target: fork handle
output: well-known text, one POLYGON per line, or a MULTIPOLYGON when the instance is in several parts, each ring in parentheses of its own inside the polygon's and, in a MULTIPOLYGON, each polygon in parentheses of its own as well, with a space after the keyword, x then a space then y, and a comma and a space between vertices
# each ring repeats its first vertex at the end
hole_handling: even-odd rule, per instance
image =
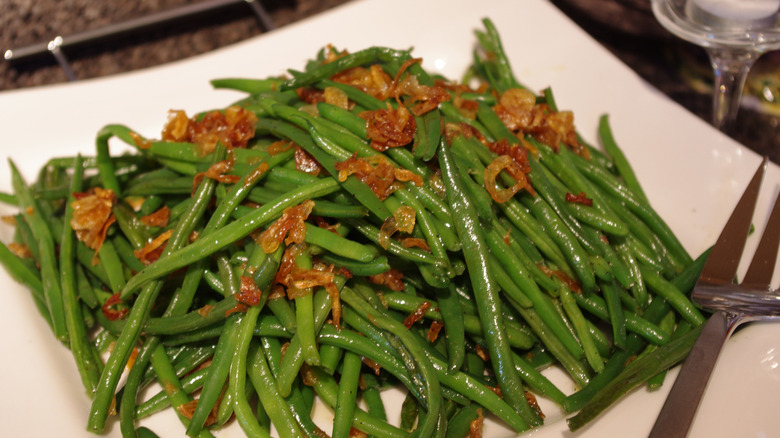
POLYGON ((742 316, 728 313, 721 311, 716 311, 709 319, 683 364, 680 372, 650 433, 649 438, 683 438, 687 435, 720 352, 725 342, 742 320, 742 316))

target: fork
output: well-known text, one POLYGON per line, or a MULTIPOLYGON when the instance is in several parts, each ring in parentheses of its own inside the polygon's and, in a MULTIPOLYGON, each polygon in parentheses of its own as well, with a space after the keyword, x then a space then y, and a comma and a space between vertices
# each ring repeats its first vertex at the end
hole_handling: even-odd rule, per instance
POLYGON ((734 283, 739 263, 749 232, 753 214, 768 160, 765 158, 757 170, 712 249, 692 294, 692 299, 696 304, 714 311, 685 361, 649 436, 651 438, 681 438, 686 437, 719 354, 725 342, 739 325, 746 322, 780 318, 780 290, 771 288, 772 275, 776 265, 778 249, 780 242, 780 196, 776 199, 762 237, 749 267, 741 283, 734 283))

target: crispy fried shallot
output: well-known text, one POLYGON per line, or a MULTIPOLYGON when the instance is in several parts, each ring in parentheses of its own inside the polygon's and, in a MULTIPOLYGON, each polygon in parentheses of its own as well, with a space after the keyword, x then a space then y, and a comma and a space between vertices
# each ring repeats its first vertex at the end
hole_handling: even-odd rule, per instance
POLYGON ((500 155, 491 162, 486 168, 483 175, 485 187, 495 202, 502 203, 506 202, 520 190, 525 188, 528 192, 533 194, 534 191, 527 178, 525 173, 512 157, 508 155, 500 155), (503 170, 515 180, 515 184, 509 187, 503 188, 498 184, 497 177, 503 170))
POLYGON ((148 265, 157 260, 161 255, 167 244, 167 242, 173 234, 173 230, 171 229, 162 233, 146 244, 143 248, 134 250, 134 255, 142 262, 146 265, 148 265))
POLYGON ((242 275, 240 279, 240 291, 233 296, 240 303, 250 306, 254 306, 259 305, 262 293, 251 276, 246 275, 242 275))
POLYGON ((331 310, 333 325, 340 330, 341 307, 338 289, 334 283, 335 274, 333 265, 315 263, 312 269, 304 269, 299 267, 295 261, 298 256, 305 250, 305 244, 293 244, 286 249, 278 270, 274 279, 274 283, 283 286, 286 290, 288 299, 293 299, 304 294, 311 293, 311 289, 315 287, 323 287, 328 293, 332 300, 332 306, 331 310))
POLYGON ((347 94, 342 90, 338 88, 334 87, 326 87, 323 91, 324 102, 338 107, 347 110, 351 109, 352 106, 349 101, 347 94))
POLYGON ((400 291, 404 290, 403 275, 401 271, 396 269, 390 269, 388 271, 368 277, 370 281, 376 284, 385 286, 391 290, 396 291, 400 291))
POLYGON ((167 141, 196 143, 200 148, 203 156, 212 153, 217 143, 221 143, 227 148, 245 148, 255 133, 255 125, 257 118, 253 112, 237 106, 230 106, 222 112, 217 110, 206 113, 202 118, 194 117, 189 119, 185 112, 180 110, 172 110, 169 114, 169 119, 162 132, 162 140, 167 141))
POLYGON ((587 148, 581 145, 577 136, 573 120, 573 114, 569 111, 554 111, 545 103, 536 104, 536 96, 528 90, 522 89, 511 89, 506 91, 500 96, 498 104, 493 107, 494 111, 509 129, 520 134, 530 134, 539 141, 557 149, 561 143, 567 145, 575 152, 588 159, 589 155, 587 148))
POLYGON ((124 318, 129 312, 129 307, 125 304, 122 301, 119 293, 115 293, 108 298, 102 306, 101 310, 103 314, 107 319, 111 321, 115 321, 124 318))
POLYGON ((386 250, 389 245, 390 239, 395 232, 398 231, 409 234, 414 230, 416 219, 416 212, 414 208, 406 205, 400 205, 392 215, 385 220, 380 228, 378 239, 378 243, 386 250))
POLYGON ((538 267, 543 273, 549 277, 555 277, 565 284, 567 288, 571 291, 575 293, 581 293, 581 288, 579 283, 564 272, 560 270, 552 270, 547 266, 543 264, 537 264, 538 267))
POLYGON ((544 419, 545 417, 544 413, 542 411, 534 394, 528 391, 525 391, 525 396, 528 401, 529 405, 537 412, 540 417, 540 418, 544 419))
POLYGON ((338 172, 338 179, 342 182, 346 180, 348 176, 354 175, 364 183, 369 186, 379 199, 384 200, 399 187, 397 181, 406 182, 410 181, 420 187, 423 183, 422 177, 407 169, 403 169, 395 168, 387 159, 380 155, 364 158, 358 157, 356 152, 349 158, 341 162, 336 162, 335 167, 338 172))
POLYGON ((31 259, 33 256, 32 250, 27 246, 23 244, 16 242, 10 242, 7 246, 10 251, 16 256, 22 259, 31 259))
POLYGON ((116 197, 112 190, 95 187, 88 192, 76 194, 75 199, 71 204, 73 215, 70 222, 70 226, 75 232, 77 239, 82 242, 89 248, 94 250, 95 254, 92 260, 93 266, 98 263, 97 253, 102 246, 109 228, 116 220, 112 210, 116 197))
POLYGON ((484 417, 482 409, 478 407, 477 412, 477 418, 471 421, 469 427, 469 433, 468 438, 482 438, 482 433, 484 422, 484 417))
POLYGON ((387 99, 391 90, 393 79, 380 66, 375 64, 368 68, 360 67, 354 67, 341 72, 335 75, 331 79, 335 82, 352 86, 378 99, 383 100, 387 99))
POLYGON ((429 310, 431 306, 431 302, 427 301, 424 301, 412 312, 404 319, 403 324, 408 330, 418 321, 424 317, 425 313, 429 310))
POLYGON ((283 241, 288 245, 292 243, 299 244, 303 242, 306 230, 304 222, 308 217, 314 206, 314 201, 307 200, 298 205, 286 208, 280 217, 264 231, 260 235, 258 239, 260 244, 265 252, 269 254, 275 251, 283 241))
POLYGON ((567 191, 565 198, 567 202, 575 203, 591 207, 593 205, 593 201, 591 198, 587 198, 585 193, 581 191, 578 195, 574 195, 568 192, 567 191))
POLYGON ((398 99, 402 96, 406 96, 405 103, 411 107, 411 112, 415 115, 422 115, 438 107, 439 103, 449 101, 451 97, 448 91, 444 88, 438 85, 430 86, 420 84, 417 76, 409 74, 400 79, 407 69, 413 65, 422 62, 422 58, 414 58, 406 61, 401 67, 394 78, 391 90, 393 97, 398 99))
POLYGON ((370 146, 374 149, 381 152, 385 151, 390 148, 405 146, 413 141, 416 130, 416 120, 410 112, 405 106, 399 104, 397 108, 392 108, 389 103, 387 108, 370 111, 365 111, 359 114, 362 118, 366 120, 367 138, 371 141, 370 146))
POLYGON ((170 211, 168 206, 164 206, 156 211, 148 215, 140 217, 141 222, 150 227, 163 227, 167 226, 169 219, 170 215, 170 211))
POLYGON ((222 160, 211 165, 207 171, 203 172, 197 173, 193 179, 193 185, 192 190, 193 194, 204 178, 209 178, 222 183, 233 184, 240 180, 240 176, 228 174, 232 171, 235 164, 235 158, 232 149, 228 149, 228 157, 224 160, 222 160))
POLYGON ((295 146, 294 160, 296 169, 303 172, 316 176, 318 176, 323 171, 323 167, 307 152, 303 149, 297 146, 295 146))
POLYGON ((432 321, 426 336, 427 340, 432 343, 436 341, 441 330, 444 326, 444 323, 441 321, 435 320, 432 321))

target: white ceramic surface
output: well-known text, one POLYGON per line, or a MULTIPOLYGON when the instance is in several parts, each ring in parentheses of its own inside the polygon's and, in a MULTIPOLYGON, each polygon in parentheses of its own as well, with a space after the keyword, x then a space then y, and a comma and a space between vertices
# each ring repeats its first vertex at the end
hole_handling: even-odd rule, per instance
MULTIPOLYGON (((94 135, 105 123, 124 123, 150 137, 158 136, 169 109, 185 109, 191 112, 227 105, 240 95, 211 89, 207 80, 222 77, 263 77, 283 73, 286 68, 299 68, 327 43, 354 51, 374 44, 400 48, 414 47, 414 55, 424 58, 424 67, 458 78, 467 66, 475 41, 472 31, 481 27, 480 18, 489 16, 498 28, 517 77, 537 91, 552 85, 560 108, 573 110, 579 130, 588 140, 595 141, 598 116, 609 112, 616 138, 631 161, 651 201, 695 257, 713 242, 760 159, 753 152, 725 137, 672 102, 642 80, 546 1, 482 0, 478 2, 467 1, 363 0, 204 56, 138 72, 82 82, 0 93, 0 146, 30 180, 48 157, 94 152, 94 135)), ((84 436, 89 404, 68 351, 56 342, 36 310, 28 293, 0 271, 2 314, 0 321, 0 421, 3 437, 84 436)), ((727 344, 692 431, 692 437, 767 437, 780 435, 777 399, 780 392, 780 325, 754 324, 738 332, 727 344)), ((548 425, 529 434, 534 437, 565 437, 646 436, 677 372, 672 370, 663 389, 652 393, 640 388, 583 430, 570 434, 556 409, 548 408, 548 425)), ((762 229, 770 199, 780 186, 780 168, 771 164, 757 214, 757 228, 762 229)), ((183 429, 171 414, 161 414, 144 423, 164 437, 183 436, 183 429)), ((0 164, 0 190, 10 191, 9 168, 0 164)), ((515 435, 496 427, 484 436, 501 438, 515 435)), ((13 230, 0 224, 0 239, 8 243, 13 230)), ((237 426, 218 433, 223 437, 242 436, 237 426)), ((106 432, 111 436, 120 436, 116 424, 106 432)), ((327 414, 320 409, 316 417, 327 423, 327 414)), ((14 210, 2 205, 0 214, 10 214, 14 210)), ((390 404, 401 403, 388 394, 390 404)), ((572 390, 564 380, 563 391, 572 390)))

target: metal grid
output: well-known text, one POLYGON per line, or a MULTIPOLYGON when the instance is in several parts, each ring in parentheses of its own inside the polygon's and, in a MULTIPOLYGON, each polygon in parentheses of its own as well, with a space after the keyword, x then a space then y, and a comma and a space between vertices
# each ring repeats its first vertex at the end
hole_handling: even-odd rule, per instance
POLYGON ((47 42, 43 42, 15 49, 7 49, 4 53, 5 61, 12 63, 25 61, 36 57, 49 56, 53 57, 61 68, 69 81, 76 81, 77 77, 65 53, 66 50, 92 44, 109 39, 133 34, 167 24, 197 17, 220 9, 244 3, 247 8, 247 13, 254 14, 262 31, 269 31, 275 28, 272 18, 259 1, 255 0, 205 0, 118 23, 83 32, 65 36, 57 35, 47 42))

